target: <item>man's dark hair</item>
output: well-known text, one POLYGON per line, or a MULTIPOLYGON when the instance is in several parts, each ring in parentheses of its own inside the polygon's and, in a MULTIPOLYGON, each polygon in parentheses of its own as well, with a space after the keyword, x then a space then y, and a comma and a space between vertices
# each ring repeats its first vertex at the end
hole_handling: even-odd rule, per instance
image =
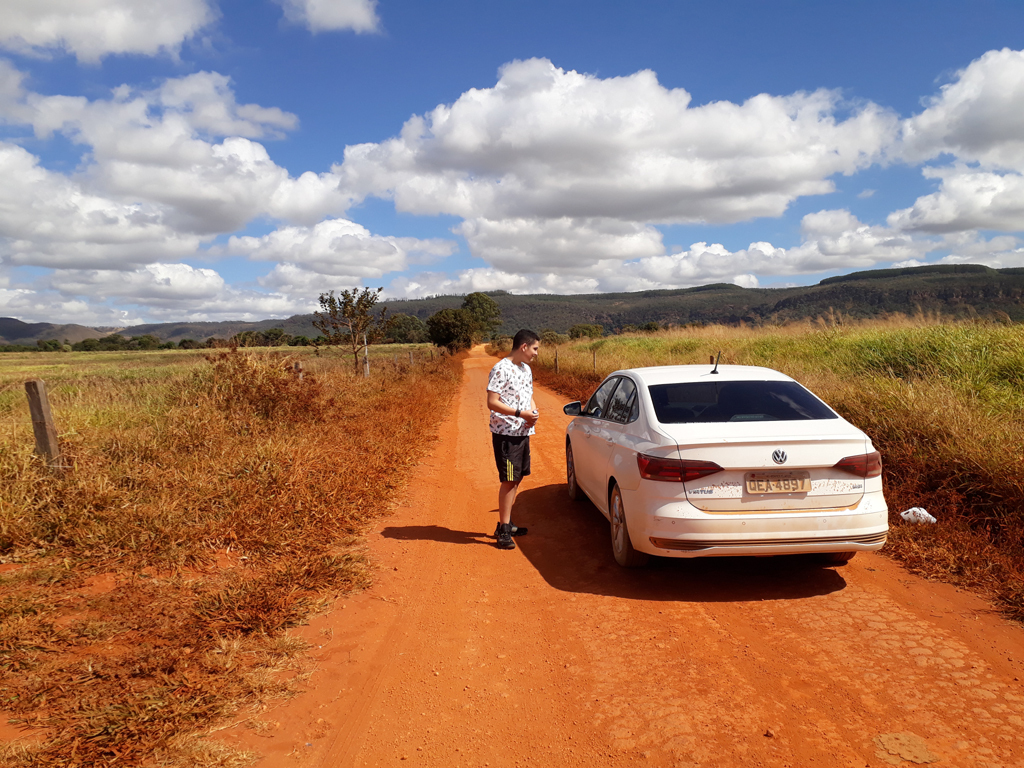
POLYGON ((532 345, 535 342, 540 341, 540 336, 534 331, 527 329, 520 329, 515 335, 513 339, 512 346, 513 350, 518 349, 524 344, 532 345))

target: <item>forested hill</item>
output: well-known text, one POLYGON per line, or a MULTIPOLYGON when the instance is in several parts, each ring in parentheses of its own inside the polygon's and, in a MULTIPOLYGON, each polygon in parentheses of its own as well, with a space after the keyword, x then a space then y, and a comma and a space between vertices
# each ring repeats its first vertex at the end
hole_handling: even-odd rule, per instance
MULTIPOLYGON (((503 332, 510 333, 519 328, 550 329, 563 332, 576 323, 597 323, 609 330, 653 321, 678 324, 694 323, 755 324, 792 321, 827 314, 831 308, 851 318, 868 318, 894 313, 914 314, 919 311, 957 317, 1008 315, 1013 321, 1024 321, 1024 269, 996 270, 978 265, 933 265, 923 267, 869 271, 825 279, 815 286, 748 289, 731 284, 721 283, 686 289, 578 295, 515 295, 499 292, 490 293, 502 310, 503 332)), ((445 307, 459 307, 462 296, 447 296, 420 300, 387 302, 389 311, 415 315, 423 319, 445 307)))
MULTIPOLYGON (((654 321, 664 324, 784 322, 826 315, 832 308, 851 318, 866 318, 895 313, 913 314, 919 311, 959 318, 981 316, 1024 321, 1024 268, 997 270, 978 265, 932 265, 923 267, 866 271, 827 279, 814 286, 747 289, 724 283, 686 289, 604 294, 564 295, 490 293, 502 310, 503 332, 510 333, 522 327, 563 332, 577 323, 597 323, 609 330, 654 321)), ((275 319, 256 322, 172 323, 133 326, 120 332, 134 336, 151 334, 163 340, 226 338, 243 331, 281 328, 290 335, 316 336, 311 314, 275 319)), ((35 343, 36 339, 61 338, 60 327, 42 323, 28 324, 0 317, 0 343, 35 343)), ((425 299, 384 302, 391 313, 412 314, 424 320, 442 308, 461 306, 463 296, 442 296, 425 299)))
POLYGON ((26 323, 16 319, 7 317, 0 317, 0 344, 28 344, 33 345, 38 340, 56 339, 61 341, 66 340, 73 343, 108 333, 94 328, 73 324, 61 325, 43 322, 39 323, 26 323))
MULTIPOLYGON (((599 323, 608 330, 653 321, 678 324, 694 323, 755 324, 792 321, 826 315, 832 308, 851 318, 868 318, 894 313, 914 314, 919 311, 961 318, 975 316, 1006 316, 1015 321, 1024 321, 1024 269, 995 270, 977 265, 940 265, 917 268, 873 271, 826 279, 817 285, 779 289, 767 288, 747 289, 731 284, 713 284, 689 289, 571 296, 521 295, 492 295, 501 307, 505 332, 524 327, 562 331, 577 323, 599 323)), ((415 302, 404 303, 405 308, 394 302, 391 309, 425 317, 435 311, 427 306, 410 311, 415 302)))

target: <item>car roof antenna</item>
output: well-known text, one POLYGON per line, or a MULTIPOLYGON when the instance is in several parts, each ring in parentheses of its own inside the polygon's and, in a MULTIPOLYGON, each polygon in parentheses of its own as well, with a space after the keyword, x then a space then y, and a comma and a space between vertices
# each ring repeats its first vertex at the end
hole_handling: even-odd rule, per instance
POLYGON ((718 374, 717 368, 721 357, 721 350, 718 353, 717 359, 712 355, 710 362, 714 363, 714 369, 709 373, 714 374, 718 374))

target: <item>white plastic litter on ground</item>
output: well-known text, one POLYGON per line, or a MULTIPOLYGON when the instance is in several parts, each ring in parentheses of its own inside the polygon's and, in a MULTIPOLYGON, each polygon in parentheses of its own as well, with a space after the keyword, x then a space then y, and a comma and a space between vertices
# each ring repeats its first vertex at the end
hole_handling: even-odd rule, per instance
POLYGON ((919 507, 914 507, 900 513, 901 518, 912 523, 923 523, 934 524, 938 520, 924 509, 919 507))

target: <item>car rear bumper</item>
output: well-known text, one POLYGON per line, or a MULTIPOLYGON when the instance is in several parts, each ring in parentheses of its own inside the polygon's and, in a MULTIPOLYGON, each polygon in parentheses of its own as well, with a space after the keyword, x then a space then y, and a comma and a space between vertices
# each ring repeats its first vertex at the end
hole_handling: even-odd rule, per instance
POLYGON ((877 534, 828 537, 748 540, 738 541, 714 540, 674 539, 650 537, 648 542, 652 548, 643 551, 662 556, 683 558, 762 555, 778 555, 879 550, 885 543, 887 535, 886 531, 877 534))
POLYGON ((855 508, 815 510, 798 513, 786 512, 745 515, 704 514, 685 502, 660 507, 655 514, 638 513, 639 505, 624 497, 630 536, 635 549, 654 555, 685 558, 754 555, 772 555, 879 550, 885 545, 888 529, 888 510, 880 494, 866 494, 855 508))

